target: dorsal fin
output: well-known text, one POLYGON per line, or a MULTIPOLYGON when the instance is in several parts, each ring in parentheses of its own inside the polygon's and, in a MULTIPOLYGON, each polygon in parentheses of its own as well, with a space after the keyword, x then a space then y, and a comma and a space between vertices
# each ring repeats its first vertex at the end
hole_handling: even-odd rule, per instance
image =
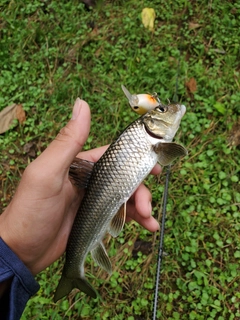
POLYGON ((70 166, 69 171, 69 178, 72 183, 72 184, 81 189, 86 188, 88 185, 89 180, 94 166, 94 162, 77 158, 75 158, 70 166))

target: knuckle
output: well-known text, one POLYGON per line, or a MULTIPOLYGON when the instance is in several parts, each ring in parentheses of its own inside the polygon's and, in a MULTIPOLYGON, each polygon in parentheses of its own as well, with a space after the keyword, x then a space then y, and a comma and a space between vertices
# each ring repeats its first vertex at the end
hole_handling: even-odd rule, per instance
POLYGON ((73 138, 74 137, 73 132, 69 127, 68 125, 66 126, 65 126, 61 129, 56 138, 56 140, 65 141, 70 138, 73 138))

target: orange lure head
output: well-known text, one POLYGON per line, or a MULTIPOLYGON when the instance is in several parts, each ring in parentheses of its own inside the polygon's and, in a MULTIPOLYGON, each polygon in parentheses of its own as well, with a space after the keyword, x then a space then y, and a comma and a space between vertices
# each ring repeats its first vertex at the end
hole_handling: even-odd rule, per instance
POLYGON ((131 107, 133 111, 140 115, 142 115, 155 108, 159 105, 161 105, 161 102, 157 94, 155 93, 151 95, 149 94, 133 94, 133 95, 127 90, 125 86, 121 85, 122 89, 128 100, 131 107))

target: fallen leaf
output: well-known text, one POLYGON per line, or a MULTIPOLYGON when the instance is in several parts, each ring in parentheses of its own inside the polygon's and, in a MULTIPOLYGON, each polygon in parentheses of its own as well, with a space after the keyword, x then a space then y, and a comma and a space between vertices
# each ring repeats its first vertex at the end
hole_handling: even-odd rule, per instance
POLYGON ((13 120, 14 121, 16 119, 21 123, 23 123, 26 119, 25 112, 23 109, 21 104, 13 104, 3 109, 0 113, 0 134, 5 132, 11 128, 14 124, 13 120))
POLYGON ((239 147, 240 145, 240 119, 238 119, 236 123, 233 126, 229 134, 228 141, 230 145, 230 146, 234 146, 239 147))
POLYGON ((26 120, 26 115, 24 109, 23 109, 21 104, 19 104, 18 106, 17 104, 16 113, 16 117, 21 124, 26 120))
POLYGON ((23 148, 24 153, 27 153, 29 157, 35 158, 36 156, 36 150, 35 152, 36 147, 35 143, 31 142, 29 142, 25 144, 23 148))
POLYGON ((201 25, 196 23, 190 22, 188 26, 189 27, 189 31, 190 30, 196 29, 201 27, 201 25))
POLYGON ((24 153, 28 153, 34 145, 33 142, 29 142, 25 144, 23 148, 24 153))
POLYGON ((143 241, 141 240, 137 240, 134 244, 134 246, 132 252, 133 257, 135 258, 139 255, 137 255, 139 251, 146 255, 149 255, 152 251, 152 242, 143 241))
POLYGON ((83 4, 84 3, 87 10, 90 10, 91 6, 93 9, 96 5, 96 2, 98 1, 92 0, 82 0, 83 4))
POLYGON ((193 78, 192 78, 187 82, 185 84, 186 86, 190 92, 190 93, 194 93, 197 89, 197 84, 195 79, 193 78))
POLYGON ((154 29, 154 24, 156 13, 155 15, 155 10, 151 8, 144 8, 142 11, 142 15, 141 13, 142 18, 142 22, 145 28, 149 29, 151 31, 155 30, 154 29))

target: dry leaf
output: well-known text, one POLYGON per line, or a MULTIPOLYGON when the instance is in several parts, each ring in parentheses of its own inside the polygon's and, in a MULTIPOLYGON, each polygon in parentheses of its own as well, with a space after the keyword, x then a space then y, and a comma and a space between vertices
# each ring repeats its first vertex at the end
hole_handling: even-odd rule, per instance
POLYGON ((17 104, 16 113, 16 117, 21 124, 26 120, 26 115, 24 109, 23 109, 21 104, 19 104, 18 106, 17 104))
POLYGON ((156 13, 155 15, 155 10, 151 8, 144 8, 142 11, 142 15, 141 13, 142 18, 142 22, 145 28, 149 29, 151 31, 155 30, 154 29, 154 24, 156 13))
POLYGON ((197 84, 195 79, 193 78, 192 78, 187 82, 185 84, 186 86, 190 92, 190 93, 194 93, 197 89, 197 84))
POLYGON ((141 240, 137 240, 134 244, 133 251, 132 249, 132 254, 134 258, 138 257, 138 253, 139 251, 143 253, 145 255, 149 255, 152 251, 152 242, 143 241, 141 240))
POLYGON ((27 153, 28 156, 34 158, 36 157, 36 150, 35 152, 36 147, 35 143, 31 142, 29 142, 25 144, 23 148, 24 153, 27 153))
POLYGON ((233 126, 229 134, 228 141, 230 146, 234 146, 239 147, 240 145, 240 119, 238 119, 236 123, 233 126))
POLYGON ((13 120, 17 119, 21 123, 23 123, 25 120, 26 119, 25 112, 22 107, 22 105, 14 104, 3 109, 0 113, 0 134, 5 132, 11 128, 13 124, 13 120))
POLYGON ((189 26, 189 30, 191 30, 196 29, 201 27, 201 25, 196 23, 190 22, 188 28, 189 26))

